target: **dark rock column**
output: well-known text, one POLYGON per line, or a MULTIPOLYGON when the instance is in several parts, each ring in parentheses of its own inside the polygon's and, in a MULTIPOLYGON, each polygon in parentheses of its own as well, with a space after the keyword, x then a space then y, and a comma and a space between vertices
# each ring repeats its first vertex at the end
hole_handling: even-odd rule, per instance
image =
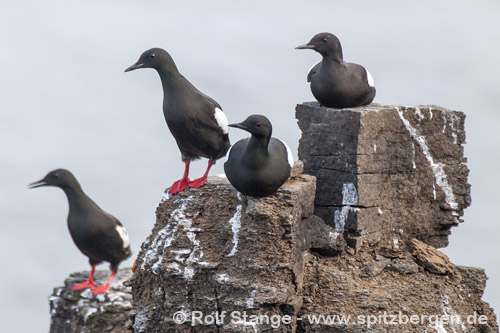
POLYGON ((333 109, 321 107, 316 103, 305 103, 297 106, 296 115, 302 134, 299 146, 299 157, 304 163, 305 173, 316 176, 318 181, 315 204, 315 214, 337 230, 344 233, 348 244, 358 250, 363 246, 378 247, 388 251, 400 251, 414 237, 436 247, 447 246, 451 227, 458 225, 463 215, 463 209, 470 205, 470 186, 467 182, 468 171, 462 145, 465 141, 464 123, 465 115, 461 112, 448 110, 437 106, 426 106, 412 107, 374 104, 354 109, 333 109))

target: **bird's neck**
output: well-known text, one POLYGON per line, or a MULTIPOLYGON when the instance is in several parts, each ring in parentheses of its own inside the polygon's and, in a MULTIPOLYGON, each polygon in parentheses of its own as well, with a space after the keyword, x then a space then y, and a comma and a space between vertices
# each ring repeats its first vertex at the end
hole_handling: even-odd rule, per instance
POLYGON ((323 63, 338 63, 342 64, 343 62, 343 58, 342 51, 340 51, 332 54, 324 55, 323 56, 323 63))
POLYGON ((160 77, 165 96, 170 92, 177 90, 177 88, 181 86, 185 83, 186 79, 178 72, 176 68, 159 68, 157 71, 160 77))
POLYGON ((267 163, 269 157, 268 152, 268 146, 270 138, 257 138, 253 136, 250 139, 246 149, 246 153, 244 155, 244 160, 245 159, 244 163, 252 168, 257 168, 261 167, 267 163))
POLYGON ((90 198, 85 194, 79 185, 77 186, 66 187, 62 188, 66 195, 70 208, 70 210, 80 210, 87 206, 92 202, 90 198))
POLYGON ((339 59, 338 57, 328 56, 329 57, 324 57, 322 62, 321 71, 322 73, 326 73, 326 78, 322 78, 328 80, 329 80, 340 72, 341 72, 344 67, 344 64, 341 58, 339 59))

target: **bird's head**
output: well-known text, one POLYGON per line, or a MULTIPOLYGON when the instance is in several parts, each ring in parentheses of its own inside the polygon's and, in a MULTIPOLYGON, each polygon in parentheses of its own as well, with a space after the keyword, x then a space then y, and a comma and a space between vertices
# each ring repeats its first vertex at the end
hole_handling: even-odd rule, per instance
POLYGON ((311 49, 319 53, 324 56, 330 56, 328 55, 336 56, 340 55, 341 60, 342 58, 342 50, 340 42, 338 38, 334 34, 323 32, 325 33, 320 33, 314 36, 307 44, 301 45, 296 47, 296 49, 311 49))
POLYGON ((62 188, 78 185, 78 183, 76 179, 71 172, 65 169, 57 169, 50 172, 42 179, 36 182, 30 184, 27 186, 31 189, 43 186, 54 186, 62 188))
POLYGON ((269 120, 265 116, 261 115, 252 115, 240 123, 230 124, 229 126, 245 130, 252 134, 255 137, 261 139, 267 139, 271 137, 272 131, 272 126, 269 120))
POLYGON ((163 67, 171 68, 176 69, 175 63, 169 53, 163 49, 159 48, 153 48, 143 52, 138 61, 134 64, 126 69, 125 72, 128 72, 136 69, 145 68, 152 68, 157 70, 163 67))

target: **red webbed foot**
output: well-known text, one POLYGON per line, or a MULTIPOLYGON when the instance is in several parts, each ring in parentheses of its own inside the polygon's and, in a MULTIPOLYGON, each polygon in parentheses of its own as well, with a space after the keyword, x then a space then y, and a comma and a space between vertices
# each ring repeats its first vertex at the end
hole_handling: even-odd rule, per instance
POLYGON ((73 291, 86 289, 87 288, 92 288, 96 287, 96 283, 95 285, 94 281, 89 280, 81 283, 75 284, 72 288, 73 291))
POLYGON ((91 289, 91 292, 95 295, 97 295, 106 292, 110 289, 110 285, 108 284, 107 284, 97 287, 91 289))
POLYGON ((190 181, 189 178, 183 178, 173 183, 169 191, 170 194, 175 194, 181 192, 187 188, 190 181))
POLYGON ((96 287, 96 285, 93 279, 95 271, 95 265, 91 265, 91 272, 90 272, 88 280, 84 282, 76 284, 72 288, 73 291, 86 289, 87 288, 91 288, 96 287))
POLYGON ((179 180, 173 183, 169 191, 169 194, 175 194, 180 192, 184 190, 189 186, 188 184, 190 181, 188 177, 190 161, 186 159, 185 164, 185 169, 183 177, 179 180))
POLYGON ((95 295, 97 295, 106 292, 110 289, 110 285, 112 281, 116 274, 115 271, 112 271, 109 279, 107 283, 104 285, 97 287, 91 289, 91 292, 95 295))
POLYGON ((206 183, 207 179, 207 177, 205 176, 200 178, 189 182, 188 185, 190 187, 194 188, 198 188, 202 186, 206 183))

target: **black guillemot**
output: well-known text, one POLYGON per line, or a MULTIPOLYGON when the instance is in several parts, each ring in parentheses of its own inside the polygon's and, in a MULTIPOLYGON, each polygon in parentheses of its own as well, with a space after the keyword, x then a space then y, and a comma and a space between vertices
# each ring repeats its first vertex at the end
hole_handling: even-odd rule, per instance
POLYGON ((70 234, 76 246, 83 254, 89 258, 89 262, 91 266, 91 271, 88 280, 73 286, 71 290, 79 290, 91 288, 92 293, 96 295, 108 291, 112 280, 117 272, 120 262, 131 256, 130 242, 127 232, 118 219, 109 214, 104 211, 84 193, 80 185, 74 176, 70 171, 63 169, 58 169, 50 172, 42 179, 29 185, 29 188, 35 188, 43 186, 53 186, 61 188, 65 193, 67 197, 69 205, 69 210, 67 222, 70 234), (110 266, 111 274, 108 282, 104 285, 97 287, 93 279, 94 278, 95 266, 102 262, 109 262, 110 266))
POLYGON ((228 154, 227 160, 224 165, 225 174, 230 183, 242 194, 254 197, 264 197, 273 194, 290 176, 291 169, 293 166, 293 156, 288 146, 282 141, 275 138, 271 138, 272 130, 272 126, 269 120, 265 116, 259 115, 251 115, 241 123, 231 124, 229 126, 242 129, 252 134, 251 137, 240 140, 231 147, 228 154))
POLYGON ((339 108, 356 107, 370 104, 374 99, 376 92, 373 79, 371 75, 363 66, 353 63, 343 62, 342 48, 339 39, 334 35, 330 33, 321 33, 314 36, 307 44, 296 47, 296 49, 311 49, 321 54, 324 59, 312 67, 307 77, 307 81, 311 83, 311 90, 315 98, 320 104, 328 107, 339 108))
POLYGON ((174 194, 184 190, 188 187, 201 187, 206 181, 210 168, 217 160, 226 155, 230 145, 228 134, 228 121, 219 104, 214 100, 201 92, 180 73, 169 53, 160 48, 154 48, 144 52, 136 63, 125 70, 126 72, 142 68, 151 68, 156 70, 160 77, 164 92, 163 111, 166 122, 177 143, 182 156, 182 160, 185 164, 185 169, 183 177, 171 186, 169 193, 174 194), (195 160, 201 157, 209 159, 207 170, 201 178, 192 181, 188 179, 190 161, 195 160))

